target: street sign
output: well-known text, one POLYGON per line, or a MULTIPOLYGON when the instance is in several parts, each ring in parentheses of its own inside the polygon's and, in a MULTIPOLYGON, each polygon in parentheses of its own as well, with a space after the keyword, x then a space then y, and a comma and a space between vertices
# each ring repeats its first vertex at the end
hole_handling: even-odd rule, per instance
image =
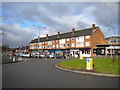
POLYGON ((93 68, 93 59, 91 58, 87 58, 86 61, 86 69, 88 70, 92 70, 93 68))

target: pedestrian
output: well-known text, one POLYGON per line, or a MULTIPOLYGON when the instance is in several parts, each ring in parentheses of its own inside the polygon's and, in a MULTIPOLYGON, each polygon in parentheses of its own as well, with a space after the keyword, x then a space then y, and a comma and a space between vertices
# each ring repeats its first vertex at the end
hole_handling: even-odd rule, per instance
POLYGON ((30 57, 31 59, 31 53, 29 53, 30 57))

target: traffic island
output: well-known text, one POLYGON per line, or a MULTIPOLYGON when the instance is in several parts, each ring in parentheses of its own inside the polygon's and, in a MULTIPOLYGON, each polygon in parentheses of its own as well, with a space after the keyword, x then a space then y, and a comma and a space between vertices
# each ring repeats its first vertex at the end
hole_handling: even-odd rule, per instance
POLYGON ((94 68, 91 70, 87 70, 86 67, 86 59, 81 59, 83 60, 78 59, 74 60, 69 60, 61 62, 55 65, 55 67, 59 68, 60 69, 69 71, 78 73, 87 74, 93 75, 104 76, 116 77, 120 77, 120 74, 118 68, 118 62, 120 62, 118 59, 115 59, 115 62, 112 62, 110 58, 105 58, 107 59, 103 58, 100 58, 102 59, 95 59, 93 60, 94 68))

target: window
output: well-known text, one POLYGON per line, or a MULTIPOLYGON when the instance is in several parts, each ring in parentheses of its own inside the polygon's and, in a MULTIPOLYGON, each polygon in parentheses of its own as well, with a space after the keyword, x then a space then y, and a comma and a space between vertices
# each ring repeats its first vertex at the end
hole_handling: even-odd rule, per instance
POLYGON ((80 36, 79 39, 84 39, 84 36, 80 36))
POLYGON ((74 37, 72 37, 71 40, 74 40, 74 37))
POLYGON ((59 40, 56 40, 57 43, 59 40))
POLYGON ((84 42, 80 42, 80 47, 84 47, 84 42))
POLYGON ((65 39, 60 39, 60 44, 65 44, 65 39))
POLYGON ((86 46, 90 46, 90 42, 86 42, 86 44, 85 42, 86 46))
POLYGON ((69 42, 67 45, 66 43, 66 47, 70 47, 70 46, 69 42))
POLYGON ((80 47, 80 43, 78 43, 80 42, 76 43, 76 47, 80 47))
POLYGON ((53 48, 55 48, 55 45, 53 45, 53 48))
POLYGON ((69 41, 69 38, 65 39, 68 41, 69 41))
POLYGON ((90 37, 91 36, 86 36, 86 39, 89 39, 90 37))
POLYGON ((74 43, 73 44, 72 42, 71 47, 74 47, 74 43))
POLYGON ((118 40, 114 40, 114 43, 118 42, 116 41, 118 40))
POLYGON ((84 42, 84 36, 80 36, 79 38, 79 42, 84 42))
POLYGON ((48 44, 52 44, 52 41, 48 41, 48 44))
POLYGON ((60 44, 60 47, 64 47, 64 44, 60 44))
POLYGON ((52 45, 48 45, 48 48, 52 48, 52 45))
POLYGON ((58 44, 57 43, 56 48, 58 48, 58 44))

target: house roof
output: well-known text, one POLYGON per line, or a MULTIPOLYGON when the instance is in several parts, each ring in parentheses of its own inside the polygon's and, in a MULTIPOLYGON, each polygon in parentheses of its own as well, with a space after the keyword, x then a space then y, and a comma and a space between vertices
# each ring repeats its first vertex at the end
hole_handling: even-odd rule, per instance
MULTIPOLYGON (((57 34, 56 35, 48 36, 48 39, 45 38, 47 37, 44 37, 40 38, 40 42, 48 41, 61 39, 68 38, 81 36, 92 35, 92 28, 85 28, 87 29, 77 30, 75 32, 73 36, 72 33, 73 32, 69 32, 60 34, 59 38, 57 34)), ((38 42, 38 38, 33 40, 29 43, 37 43, 38 42)), ((99 27, 95 27, 95 29, 97 28, 99 27)))
POLYGON ((120 39, 120 37, 118 36, 114 36, 105 38, 107 40, 108 39, 112 39, 110 38, 115 39, 120 39))

